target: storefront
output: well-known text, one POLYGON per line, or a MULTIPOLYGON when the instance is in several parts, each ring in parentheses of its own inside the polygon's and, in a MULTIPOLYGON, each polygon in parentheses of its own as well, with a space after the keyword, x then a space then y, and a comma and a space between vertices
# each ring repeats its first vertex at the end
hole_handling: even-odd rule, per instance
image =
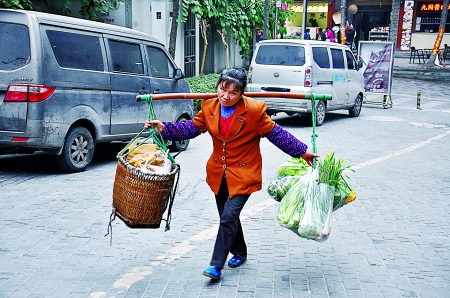
MULTIPOLYGON (((312 39, 316 39, 317 33, 319 27, 323 29, 327 28, 328 18, 328 2, 318 1, 308 1, 308 6, 306 18, 306 28, 310 28, 310 34, 312 39)), ((303 1, 288 5, 290 9, 296 12, 296 16, 292 20, 286 22, 287 36, 301 36, 302 30, 302 22, 304 10, 303 7, 303 1)))
MULTIPOLYGON (((429 49, 433 48, 437 35, 438 30, 440 26, 440 20, 443 7, 443 1, 428 1, 424 0, 420 1, 416 1, 406 0, 404 4, 404 13, 402 19, 403 22, 402 29, 401 50, 408 51, 411 46, 422 49, 429 49)), ((445 32, 441 44, 441 48, 445 44, 450 45, 450 13, 448 13, 446 23, 445 32)), ((450 4, 446 9, 450 12, 450 4)))

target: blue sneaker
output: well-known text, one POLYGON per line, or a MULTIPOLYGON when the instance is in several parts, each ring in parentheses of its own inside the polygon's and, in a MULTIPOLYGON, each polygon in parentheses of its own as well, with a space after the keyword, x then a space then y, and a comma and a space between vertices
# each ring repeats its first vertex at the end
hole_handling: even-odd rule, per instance
POLYGON ((214 266, 210 266, 205 270, 203 271, 203 275, 204 275, 211 278, 212 279, 216 280, 220 279, 221 275, 221 271, 222 269, 218 267, 214 266))
POLYGON ((232 268, 238 267, 240 266, 246 261, 247 257, 247 256, 242 257, 234 256, 228 261, 228 266, 232 268))

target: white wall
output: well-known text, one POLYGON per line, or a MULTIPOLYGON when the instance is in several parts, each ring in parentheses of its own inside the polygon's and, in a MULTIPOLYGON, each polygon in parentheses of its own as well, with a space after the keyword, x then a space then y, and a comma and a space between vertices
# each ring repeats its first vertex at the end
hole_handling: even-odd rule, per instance
MULTIPOLYGON (((417 49, 432 49, 436 40, 437 34, 437 33, 438 32, 434 33, 416 32, 418 33, 412 33, 411 40, 411 46, 417 47, 415 48, 417 49)), ((450 33, 444 33, 443 39, 442 39, 441 43, 441 47, 443 48, 445 44, 450 45, 450 33)))

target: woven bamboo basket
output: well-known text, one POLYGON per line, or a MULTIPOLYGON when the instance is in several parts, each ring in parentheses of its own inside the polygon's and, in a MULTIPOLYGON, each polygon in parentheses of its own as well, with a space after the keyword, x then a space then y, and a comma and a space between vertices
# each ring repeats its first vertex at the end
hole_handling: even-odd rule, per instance
MULTIPOLYGON (((113 190, 113 209, 116 215, 124 221, 126 225, 132 228, 159 228, 164 213, 169 205, 173 202, 173 198, 175 194, 174 185, 176 179, 178 179, 179 165, 175 164, 172 167, 172 171, 168 174, 161 174, 143 173, 132 166, 124 162, 119 159, 117 167, 113 190)), ((167 230, 170 218, 170 209, 166 221, 167 223, 166 228, 167 230)))

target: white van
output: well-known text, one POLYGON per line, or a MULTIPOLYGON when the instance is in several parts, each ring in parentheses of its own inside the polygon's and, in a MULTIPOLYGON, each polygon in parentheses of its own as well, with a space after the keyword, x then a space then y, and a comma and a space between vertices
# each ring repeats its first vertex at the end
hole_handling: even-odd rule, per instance
MULTIPOLYGON (((259 42, 256 47, 249 70, 247 92, 260 92, 269 91, 314 94, 332 94, 332 101, 316 101, 316 125, 321 125, 325 119, 326 111, 342 109, 348 110, 351 117, 358 117, 362 107, 364 87, 363 73, 359 71, 363 61, 357 62, 349 47, 335 43, 323 41, 290 39, 279 39, 275 40, 267 40, 259 42)), ((279 112, 284 112, 289 115, 300 114, 307 114, 311 118, 311 101, 299 99, 271 98, 262 98, 267 104, 267 113, 272 116, 279 112)))

